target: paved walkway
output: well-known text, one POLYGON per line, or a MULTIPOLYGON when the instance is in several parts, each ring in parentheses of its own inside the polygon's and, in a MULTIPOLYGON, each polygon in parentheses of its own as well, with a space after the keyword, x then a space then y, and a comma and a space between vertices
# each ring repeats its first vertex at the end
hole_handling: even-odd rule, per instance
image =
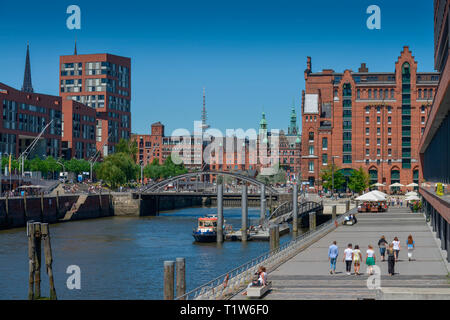
MULTIPOLYGON (((411 213, 407 208, 391 208, 387 213, 364 213, 357 215, 358 223, 353 226, 341 226, 272 272, 268 276, 273 285, 273 290, 264 299, 298 300, 309 299, 375 299, 376 290, 368 290, 367 285, 367 275, 346 275, 343 259, 343 252, 349 243, 358 244, 365 260, 365 252, 370 243, 376 251, 377 264, 381 269, 381 287, 420 287, 435 288, 450 287, 450 280, 446 263, 443 259, 434 237, 425 221, 423 214, 411 213), (390 243, 396 235, 401 243, 400 260, 395 266, 395 275, 391 278, 387 272, 387 262, 381 262, 377 244, 381 235, 385 235, 386 239, 390 243), (339 252, 336 274, 329 275, 328 248, 334 239, 338 242, 339 252), (414 261, 408 261, 406 246, 406 239, 411 233, 415 241, 414 261)), ((361 267, 361 273, 365 273, 366 267, 364 262, 361 267)), ((245 298, 239 294, 235 299, 245 298)))

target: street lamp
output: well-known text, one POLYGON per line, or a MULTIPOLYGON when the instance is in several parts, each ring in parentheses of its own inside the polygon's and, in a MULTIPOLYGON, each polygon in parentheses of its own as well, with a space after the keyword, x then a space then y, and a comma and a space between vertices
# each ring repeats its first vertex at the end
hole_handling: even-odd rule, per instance
POLYGON ((334 197, 334 165, 335 167, 334 162, 334 158, 341 158, 338 156, 332 156, 332 200, 334 197))
POLYGON ((65 175, 65 167, 63 163, 58 161, 55 162, 63 167, 63 176, 64 182, 66 182, 65 175))

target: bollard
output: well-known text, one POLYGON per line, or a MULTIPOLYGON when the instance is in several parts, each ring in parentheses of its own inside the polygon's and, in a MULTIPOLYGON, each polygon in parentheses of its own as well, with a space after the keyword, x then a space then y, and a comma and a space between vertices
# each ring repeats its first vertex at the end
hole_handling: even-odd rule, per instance
POLYGON ((260 200, 260 225, 263 225, 266 217, 266 208, 265 189, 265 185, 262 185, 261 187, 260 200))
POLYGON ((173 261, 165 261, 164 264, 164 300, 173 300, 174 298, 174 270, 175 262, 173 261))
POLYGON ((245 182, 242 186, 242 198, 241 202, 242 210, 242 218, 241 237, 242 241, 247 241, 248 216, 247 197, 247 186, 245 182))
POLYGON ((336 220, 337 212, 337 207, 338 206, 334 205, 332 207, 332 220, 336 220))
MULTIPOLYGON (((176 261, 176 296, 178 297, 183 296, 186 292, 186 288, 185 267, 185 258, 177 258, 176 261)), ((185 298, 182 299, 185 300, 185 298)))
POLYGON ((271 225, 269 228, 269 235, 270 251, 271 251, 275 250, 276 246, 275 244, 276 238, 276 234, 275 236, 276 230, 274 225, 271 225))
POLYGON ((350 211, 350 200, 347 200, 346 203, 346 213, 350 211))
POLYGON ((315 229, 316 227, 316 216, 315 212, 310 212, 309 215, 309 230, 311 231, 315 229))
POLYGON ((293 232, 298 232, 298 188, 296 183, 294 183, 293 192, 293 232))
POLYGON ((223 190, 223 184, 219 184, 218 186, 217 184, 217 218, 218 216, 217 223, 217 235, 216 239, 217 243, 222 243, 223 241, 223 190))

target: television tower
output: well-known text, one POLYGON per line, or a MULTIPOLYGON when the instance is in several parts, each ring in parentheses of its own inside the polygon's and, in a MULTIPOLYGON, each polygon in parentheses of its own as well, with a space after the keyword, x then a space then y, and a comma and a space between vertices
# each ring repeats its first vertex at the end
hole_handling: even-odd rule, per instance
POLYGON ((207 118, 206 103, 206 97, 205 88, 203 88, 203 101, 202 118, 202 129, 205 130, 209 128, 210 127, 206 122, 207 118))

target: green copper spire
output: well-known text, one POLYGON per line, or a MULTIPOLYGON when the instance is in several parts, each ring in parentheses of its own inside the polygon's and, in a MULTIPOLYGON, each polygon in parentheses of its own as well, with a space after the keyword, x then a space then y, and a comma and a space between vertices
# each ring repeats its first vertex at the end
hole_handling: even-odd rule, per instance
POLYGON ((265 116, 265 112, 262 113, 262 118, 260 122, 259 130, 259 134, 260 138, 262 138, 263 143, 267 143, 268 142, 267 133, 267 121, 265 116))
POLYGON ((297 118, 295 110, 295 104, 294 102, 291 111, 290 121, 290 125, 288 129, 288 135, 297 135, 297 134, 299 131, 297 124, 297 118))

